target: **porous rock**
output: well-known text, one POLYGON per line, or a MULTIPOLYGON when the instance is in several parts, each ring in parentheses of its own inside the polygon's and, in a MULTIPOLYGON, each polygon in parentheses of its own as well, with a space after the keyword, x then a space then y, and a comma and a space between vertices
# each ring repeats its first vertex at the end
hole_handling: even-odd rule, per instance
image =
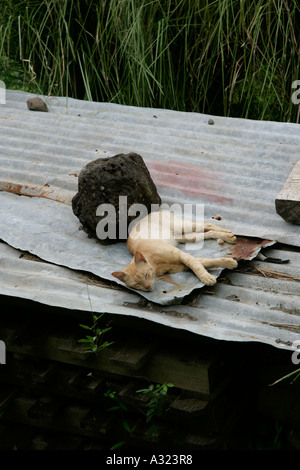
POLYGON ((33 98, 29 98, 27 101, 27 105, 29 110, 34 111, 48 112, 48 108, 46 103, 40 98, 39 97, 35 97, 33 98))
POLYGON ((150 214, 152 204, 161 204, 161 199, 147 167, 142 157, 135 153, 129 153, 127 154, 118 154, 112 157, 106 158, 99 158, 87 164, 80 172, 78 182, 78 191, 72 200, 72 208, 74 213, 80 221, 85 231, 92 237, 97 238, 100 243, 105 244, 113 243, 122 239, 124 242, 124 225, 121 234, 119 228, 120 216, 123 224, 126 211, 127 225, 126 229, 131 222, 139 216, 139 214, 128 216, 128 208, 134 204, 143 204, 147 209, 150 214), (95 214, 101 204, 111 204, 115 209, 116 238, 99 238, 97 231, 97 226, 102 219, 107 218, 107 213, 100 215, 95 214), (119 206, 120 196, 123 197, 122 202, 126 201, 126 205, 119 206))

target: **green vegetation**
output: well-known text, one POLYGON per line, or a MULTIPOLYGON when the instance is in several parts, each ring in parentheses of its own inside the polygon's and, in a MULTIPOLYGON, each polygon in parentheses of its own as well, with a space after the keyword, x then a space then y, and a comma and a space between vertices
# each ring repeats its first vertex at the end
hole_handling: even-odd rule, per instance
POLYGON ((50 95, 67 96, 89 100, 114 102, 127 105, 165 108, 247 118, 299 122, 299 106, 293 104, 291 98, 293 81, 300 78, 299 62, 300 46, 300 6, 297 0, 192 0, 41 0, 0 0, 0 79, 5 81, 7 88, 17 88, 50 95))
POLYGON ((169 401, 168 392, 169 388, 173 387, 174 385, 170 383, 164 383, 162 384, 157 384, 155 385, 151 384, 147 389, 143 389, 137 390, 137 393, 143 393, 147 396, 148 400, 147 405, 146 422, 148 423, 155 417, 161 417, 169 401))
POLYGON ((110 450, 115 450, 126 445, 126 438, 129 432, 130 435, 131 430, 130 426, 126 417, 127 411, 128 411, 126 406, 120 399, 116 391, 111 390, 111 385, 109 382, 106 384, 108 388, 104 395, 113 405, 109 407, 107 411, 111 411, 116 412, 120 415, 122 427, 125 433, 124 440, 119 441, 110 448, 110 450))
POLYGON ((110 327, 102 328, 98 327, 98 323, 104 314, 97 315, 93 314, 92 316, 93 322, 91 326, 83 324, 80 324, 80 328, 81 327, 89 332, 84 338, 78 340, 79 343, 84 343, 84 348, 86 353, 97 353, 113 344, 113 342, 103 341, 104 335, 112 328, 110 327))
POLYGON ((269 385, 271 385, 271 386, 275 385, 284 380, 291 378, 296 375, 296 377, 294 377, 290 383, 291 384, 293 384, 300 376, 300 369, 298 369, 280 378, 273 383, 269 385))

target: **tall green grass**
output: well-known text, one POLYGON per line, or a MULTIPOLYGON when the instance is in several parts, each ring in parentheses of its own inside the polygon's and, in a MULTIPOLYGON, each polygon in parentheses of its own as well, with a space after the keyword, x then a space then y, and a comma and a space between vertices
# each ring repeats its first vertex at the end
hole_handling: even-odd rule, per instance
POLYGON ((136 106, 159 107, 187 111, 194 111, 220 115, 260 119, 299 122, 299 107, 292 103, 292 82, 300 78, 299 62, 300 46, 300 8, 298 0, 156 0, 42 0, 0 1, 0 78, 9 85, 50 95, 60 95, 97 101, 107 101, 136 106))

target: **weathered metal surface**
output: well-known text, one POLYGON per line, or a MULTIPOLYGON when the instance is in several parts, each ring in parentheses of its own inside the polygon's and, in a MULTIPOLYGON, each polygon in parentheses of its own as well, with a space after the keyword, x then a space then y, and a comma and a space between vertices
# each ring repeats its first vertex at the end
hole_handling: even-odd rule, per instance
MULTIPOLYGON (((142 317, 171 327, 187 329, 197 334, 225 340, 265 342, 288 350, 299 336, 299 253, 286 252, 291 263, 279 266, 256 263, 258 276, 236 272, 230 274, 230 284, 217 284, 213 289, 214 295, 202 294, 194 305, 166 305, 181 300, 191 291, 202 286, 192 273, 178 273, 178 282, 184 285, 178 297, 173 290, 181 288, 168 284, 159 284, 162 305, 156 304, 157 297, 143 299, 140 294, 124 289, 110 289, 98 280, 97 286, 85 282, 82 272, 93 273, 110 281, 109 273, 125 266, 130 256, 123 244, 103 248, 82 231, 70 207, 71 200, 77 189, 77 178, 82 166, 96 158, 134 151, 143 156, 165 204, 204 204, 205 218, 219 222, 240 236, 236 246, 221 246, 210 240, 204 247, 210 255, 229 254, 231 250, 236 259, 253 259, 264 246, 269 246, 276 240, 300 247, 300 228, 282 220, 275 211, 275 198, 298 156, 300 138, 298 125, 214 117, 214 126, 208 126, 209 115, 129 107, 103 103, 94 103, 62 98, 48 98, 48 113, 34 113, 28 110, 26 101, 30 94, 7 90, 6 106, 0 106, 0 238, 16 248, 33 253, 54 264, 28 262, 23 257, 21 264, 1 254, 1 294, 28 298, 51 305, 142 317), (31 267, 37 271, 30 274, 31 267)), ((280 258, 281 252, 275 252, 274 256, 280 258)), ((207 256, 202 249, 200 256, 207 256)))
POLYGON ((243 260, 251 260, 257 256, 261 249, 272 246, 275 242, 271 240, 263 240, 259 238, 255 238, 237 237, 236 244, 229 247, 229 255, 238 261, 243 260))
POLYGON ((3 181, 4 182, 0 182, 0 191, 3 191, 19 195, 24 195, 32 197, 42 197, 47 199, 51 199, 61 203, 71 204, 72 198, 71 194, 61 190, 54 189, 50 189, 46 183, 43 187, 36 185, 21 184, 3 181))
POLYGON ((31 112, 27 108, 26 101, 30 94, 7 90, 6 106, 0 106, 0 134, 1 170, 0 185, 20 184, 20 193, 26 194, 26 185, 47 189, 45 195, 56 200, 64 200, 68 203, 77 190, 77 176, 84 165, 95 158, 111 156, 117 153, 135 151, 144 158, 164 202, 169 203, 205 203, 205 218, 221 217, 224 224, 240 235, 269 239, 300 246, 299 228, 287 223, 275 212, 275 198, 298 158, 298 150, 300 143, 299 125, 289 123, 266 122, 218 117, 214 117, 214 125, 208 125, 209 116, 196 113, 184 113, 167 110, 131 107, 107 103, 96 103, 63 98, 49 98, 47 102, 50 113, 31 112))
MULTIPOLYGON (((74 269, 93 273, 101 278, 121 283, 110 274, 115 271, 124 269, 132 257, 126 246, 126 242, 109 245, 101 245, 94 239, 90 238, 80 227, 80 223, 73 213, 69 205, 59 203, 53 200, 36 197, 30 198, 2 191, 0 195, 0 238, 10 245, 30 252, 47 261, 74 269)), ((161 304, 179 303, 188 294, 194 289, 203 287, 203 283, 191 272, 182 272, 172 275, 173 283, 158 281, 153 291, 149 292, 140 292, 141 295, 154 302, 161 304)), ((236 259, 252 259, 263 246, 268 246, 274 242, 270 241, 240 239, 236 246, 225 243, 221 245, 215 240, 206 240, 204 245, 200 244, 200 248, 192 251, 194 257, 215 257, 231 255, 234 250, 236 259)), ((219 268, 210 271, 217 276, 221 274, 223 269, 219 268)))
MULTIPOLYGON (((126 315, 144 319, 170 327, 190 331, 196 334, 222 340, 245 342, 259 342, 269 344, 278 348, 294 351, 293 342, 299 340, 300 328, 299 281, 292 282, 293 277, 300 279, 300 253, 284 252, 269 249, 271 255, 278 258, 282 256, 292 259, 290 263, 280 267, 283 276, 270 277, 246 273, 231 273, 228 279, 230 283, 218 283, 214 288, 214 293, 202 293, 192 304, 184 305, 161 306, 141 299, 138 294, 114 287, 109 283, 105 284, 87 274, 41 261, 35 261, 29 256, 3 243, 0 243, 0 283, 2 295, 18 297, 54 306, 78 310, 109 313, 113 315, 126 315)), ((274 269, 274 265, 252 261, 253 265, 260 269, 274 269)))

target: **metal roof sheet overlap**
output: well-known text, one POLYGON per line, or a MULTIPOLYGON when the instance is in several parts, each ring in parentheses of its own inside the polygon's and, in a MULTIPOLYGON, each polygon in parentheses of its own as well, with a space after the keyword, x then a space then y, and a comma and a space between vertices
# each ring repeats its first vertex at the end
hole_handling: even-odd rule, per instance
MULTIPOLYGON (((243 237, 258 237, 268 245, 272 240, 300 247, 300 227, 285 223, 275 212, 275 199, 299 156, 300 133, 298 124, 244 120, 159 109, 139 108, 108 103, 96 103, 58 97, 46 97, 49 113, 28 111, 26 101, 32 94, 6 90, 6 105, 0 105, 0 238, 7 243, 1 243, 1 294, 17 296, 67 308, 90 309, 116 314, 138 316, 176 328, 184 328, 197 334, 220 339, 239 341, 259 341, 289 350, 299 335, 299 254, 288 250, 284 254, 291 259, 289 264, 268 266, 255 260, 258 276, 237 270, 229 275, 230 283, 218 283, 214 288, 214 295, 201 294, 195 305, 168 305, 173 297, 165 298, 162 306, 150 300, 146 307, 140 308, 140 294, 87 283, 81 271, 96 273, 94 267, 101 260, 109 269, 114 266, 119 252, 122 266, 125 260, 124 246, 109 247, 104 250, 97 243, 89 242, 70 208, 71 199, 77 190, 77 176, 84 165, 94 159, 133 151, 143 156, 164 203, 204 204, 206 220, 221 219, 221 223, 243 237), (37 254, 47 262, 37 263, 23 258, 19 260, 19 249, 37 254), (281 275, 261 275, 278 271, 281 275), (215 125, 207 124, 211 117, 215 125)), ((199 286, 191 273, 187 290, 181 293, 182 297, 199 286)), ((205 247, 216 256, 224 248, 205 242, 205 247)), ((255 252, 252 246, 250 260, 261 249, 261 244, 255 252)), ((282 251, 273 249, 277 257, 282 255, 282 251)), ((96 274, 102 276, 97 267, 96 274)))

